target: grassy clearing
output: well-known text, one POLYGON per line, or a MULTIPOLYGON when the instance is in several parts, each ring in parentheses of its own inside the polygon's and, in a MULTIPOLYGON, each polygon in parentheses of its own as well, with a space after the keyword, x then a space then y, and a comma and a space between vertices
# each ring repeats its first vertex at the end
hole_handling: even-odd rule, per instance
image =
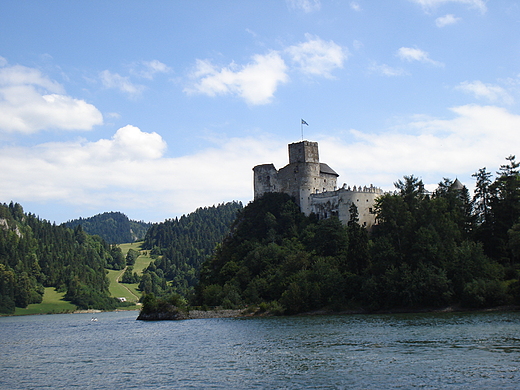
MULTIPOLYGON (((131 302, 136 302, 136 296, 141 298, 141 293, 137 288, 139 284, 124 284, 115 282, 119 275, 122 275, 123 271, 108 270, 108 274, 107 275, 110 281, 110 285, 109 290, 112 297, 124 297, 131 302)), ((141 255, 136 260, 133 271, 141 275, 144 269, 149 265, 152 260, 149 256, 149 251, 145 251, 141 250, 141 241, 136 243, 127 243, 119 245, 125 258, 130 248, 141 252, 141 255)))
POLYGON ((149 250, 142 250, 141 247, 142 242, 138 242, 134 243, 128 243, 119 245, 125 257, 129 249, 133 249, 141 252, 141 255, 138 257, 134 266, 134 271, 141 275, 144 269, 149 265, 152 260, 149 254, 149 250))
POLYGON ((38 304, 31 304, 26 308, 15 308, 15 315, 45 314, 54 313, 66 313, 75 311, 77 308, 76 306, 67 301, 63 300, 65 293, 60 293, 55 290, 54 287, 46 287, 45 290, 42 303, 38 304))

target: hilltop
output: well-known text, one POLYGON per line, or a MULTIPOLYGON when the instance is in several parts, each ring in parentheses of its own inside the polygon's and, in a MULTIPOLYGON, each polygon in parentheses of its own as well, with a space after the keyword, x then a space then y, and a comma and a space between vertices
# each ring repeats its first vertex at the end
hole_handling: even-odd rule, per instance
POLYGON ((129 219, 126 215, 120 212, 106 212, 87 218, 81 218, 67 221, 63 225, 70 228, 74 228, 80 224, 86 233, 93 235, 98 235, 111 244, 120 244, 138 241, 144 239, 146 233, 153 224, 142 221, 137 221, 129 219))

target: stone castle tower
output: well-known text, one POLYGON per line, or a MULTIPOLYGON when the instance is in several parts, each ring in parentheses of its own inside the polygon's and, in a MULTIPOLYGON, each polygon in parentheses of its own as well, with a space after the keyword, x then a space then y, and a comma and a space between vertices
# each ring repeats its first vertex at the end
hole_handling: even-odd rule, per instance
POLYGON ((325 163, 319 162, 318 142, 302 141, 288 145, 289 155, 289 164, 279 170, 272 164, 259 165, 254 167, 254 198, 256 199, 268 192, 282 192, 294 197, 301 210, 307 215, 314 213, 321 218, 327 218, 335 214, 345 225, 350 219, 349 209, 352 203, 358 207, 359 221, 363 226, 370 227, 375 223, 375 216, 373 212, 373 206, 376 198, 382 194, 381 190, 372 186, 352 188, 344 186, 337 190, 337 179, 339 175, 325 163))

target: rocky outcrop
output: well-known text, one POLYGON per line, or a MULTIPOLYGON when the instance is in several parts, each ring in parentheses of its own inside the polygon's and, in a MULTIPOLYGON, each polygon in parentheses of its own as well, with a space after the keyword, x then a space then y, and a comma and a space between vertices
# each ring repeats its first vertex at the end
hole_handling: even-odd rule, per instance
POLYGON ((148 313, 141 311, 137 319, 138 320, 152 321, 171 320, 199 319, 216 318, 229 318, 238 317, 243 315, 241 310, 211 310, 205 311, 199 310, 195 310, 187 312, 180 311, 176 309, 176 310, 163 311, 161 312, 157 311, 148 313))
POLYGON ((161 312, 156 312, 144 313, 142 310, 136 320, 152 321, 171 320, 184 320, 190 318, 186 314, 180 311, 176 310, 161 312))

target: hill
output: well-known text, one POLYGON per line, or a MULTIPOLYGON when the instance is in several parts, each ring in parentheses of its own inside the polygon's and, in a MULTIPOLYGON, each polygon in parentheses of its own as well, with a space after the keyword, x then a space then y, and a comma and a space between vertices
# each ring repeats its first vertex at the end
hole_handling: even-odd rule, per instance
POLYGON ((273 312, 292 314, 321 309, 334 310, 418 310, 451 306, 481 308, 520 303, 520 174, 508 166, 500 168, 504 173, 488 188, 489 205, 483 220, 478 195, 471 202, 467 190, 445 179, 434 193, 427 192, 421 180, 410 176, 396 182, 396 192, 382 195, 376 202, 375 210, 378 223, 370 234, 358 224, 357 209, 353 202, 350 208, 351 219, 345 227, 336 217, 319 220, 314 216, 305 216, 287 194, 269 193, 249 204, 242 210, 233 224, 230 233, 202 268, 194 304, 230 308, 256 305, 273 312))
POLYGON ((236 217, 237 213, 244 206, 239 202, 229 202, 215 206, 200 208, 193 212, 180 218, 170 219, 158 224, 153 224, 147 233, 141 249, 149 250, 155 259, 144 272, 140 284, 140 289, 145 293, 153 293, 159 297, 174 292, 187 296, 198 282, 200 268, 203 262, 214 253, 215 248, 229 232, 229 228, 236 217))
POLYGON ((62 225, 71 228, 81 225, 85 232, 92 235, 98 235, 111 244, 119 244, 132 242, 141 240, 145 237, 146 233, 152 224, 141 221, 130 220, 126 215, 120 212, 107 212, 87 218, 80 218, 68 221, 62 225))
POLYGON ((108 282, 105 271, 105 267, 117 265, 117 261, 113 256, 123 257, 119 248, 111 247, 100 237, 86 234, 79 225, 73 229, 63 226, 58 226, 24 211, 21 205, 12 202, 8 205, 0 203, 0 313, 13 313, 16 307, 24 308, 33 303, 41 303, 45 287, 52 287, 65 294, 65 299, 80 308, 113 309, 118 306, 118 300, 109 297, 108 282))

